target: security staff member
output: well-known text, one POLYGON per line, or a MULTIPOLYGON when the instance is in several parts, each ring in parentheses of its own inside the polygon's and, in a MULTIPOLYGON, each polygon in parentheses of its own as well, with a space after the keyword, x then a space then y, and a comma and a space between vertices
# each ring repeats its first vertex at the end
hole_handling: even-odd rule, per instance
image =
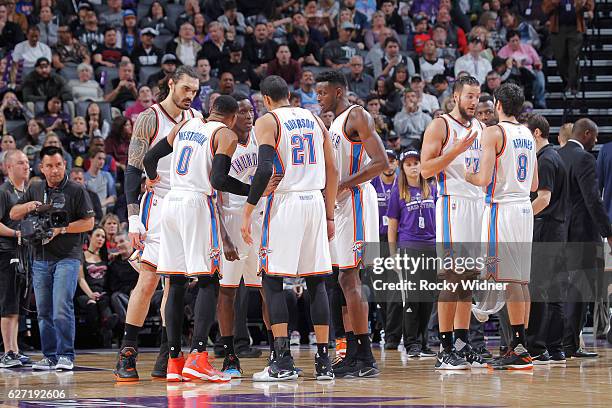
POLYGON ((46 181, 31 185, 17 205, 10 210, 10 217, 14 220, 21 220, 42 204, 59 204, 63 201, 63 210, 67 211, 69 226, 61 228, 54 228, 51 240, 35 242, 35 253, 32 265, 32 277, 37 309, 43 359, 32 366, 36 370, 53 370, 58 369, 69 370, 73 369, 74 351, 75 323, 73 299, 75 293, 82 256, 82 233, 89 231, 94 227, 94 214, 89 195, 83 186, 69 180, 66 174, 66 165, 60 148, 49 146, 42 149, 40 153, 40 169, 46 181))
POLYGON ((532 204, 534 216, 534 229, 533 242, 547 244, 534 244, 532 267, 532 281, 530 285, 532 299, 527 337, 528 348, 535 364, 561 364, 566 362, 562 344, 564 329, 563 305, 561 295, 562 281, 567 279, 562 244, 549 244, 566 242, 565 214, 568 206, 568 182, 566 169, 562 159, 549 141, 549 123, 542 115, 534 114, 528 118, 527 125, 536 141, 539 184, 537 193, 532 193, 532 204), (541 295, 547 292, 548 302, 541 295))
POLYGON ((19 223, 10 219, 9 213, 11 209, 25 193, 25 185, 29 176, 29 164, 27 156, 19 150, 11 150, 6 153, 4 163, 8 176, 7 181, 0 186, 0 309, 2 338, 5 352, 0 359, 0 368, 18 367, 29 361, 28 357, 19 353, 18 342, 19 309, 23 286, 23 282, 17 274, 17 263, 11 261, 16 258, 17 241, 19 234, 19 223))

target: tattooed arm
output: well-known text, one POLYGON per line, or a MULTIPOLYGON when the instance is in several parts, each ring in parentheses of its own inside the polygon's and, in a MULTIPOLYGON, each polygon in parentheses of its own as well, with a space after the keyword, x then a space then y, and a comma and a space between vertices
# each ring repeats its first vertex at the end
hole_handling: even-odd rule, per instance
POLYGON ((145 230, 143 225, 139 218, 139 204, 138 197, 140 193, 141 179, 144 168, 143 163, 143 159, 149 148, 150 143, 157 131, 157 118, 155 113, 151 107, 140 114, 137 119, 135 124, 130 143, 128 155, 128 162, 125 179, 125 192, 127 203, 129 226, 129 236, 133 247, 139 249, 143 249, 142 241, 145 230))

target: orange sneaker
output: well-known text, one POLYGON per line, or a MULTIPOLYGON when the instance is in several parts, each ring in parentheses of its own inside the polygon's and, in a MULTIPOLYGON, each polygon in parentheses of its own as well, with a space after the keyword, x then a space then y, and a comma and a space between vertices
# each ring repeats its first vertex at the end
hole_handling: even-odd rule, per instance
POLYGON ((197 379, 214 382, 227 382, 231 380, 231 376, 223 373, 215 369, 208 361, 208 352, 191 352, 182 370, 182 377, 185 379, 197 379))
POLYGON ((346 354, 347 342, 346 338, 337 338, 336 341, 336 356, 341 356, 339 357, 344 358, 346 354))
POLYGON ((185 380, 181 374, 183 372, 183 368, 185 364, 184 355, 181 353, 179 357, 175 358, 168 358, 168 364, 166 378, 167 382, 180 382, 185 380))

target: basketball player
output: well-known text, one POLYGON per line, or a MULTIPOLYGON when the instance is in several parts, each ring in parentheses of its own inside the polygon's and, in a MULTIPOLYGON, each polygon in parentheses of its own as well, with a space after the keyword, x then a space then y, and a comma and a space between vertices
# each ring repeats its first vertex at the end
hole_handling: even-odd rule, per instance
POLYGON ((290 107, 288 86, 280 76, 269 76, 261 82, 260 87, 268 114, 262 116, 256 121, 255 132, 259 148, 258 165, 244 210, 241 231, 244 241, 249 245, 254 244, 251 232, 253 212, 272 174, 284 174, 275 192, 267 197, 259 253, 260 260, 259 269, 267 302, 274 339, 275 352, 267 371, 267 381, 297 380, 298 375, 289 351, 288 325, 289 317, 283 286, 283 277, 304 277, 311 299, 310 312, 316 336, 315 377, 320 380, 332 380, 334 376, 328 354, 329 314, 329 305, 323 277, 331 273, 332 268, 328 241, 334 234, 334 208, 337 186, 337 173, 331 144, 322 121, 306 109, 290 107))
MULTIPOLYGON (((147 315, 151 299, 160 279, 156 272, 159 250, 161 210, 163 199, 170 187, 170 157, 161 161, 159 170, 160 180, 153 189, 144 195, 139 206, 138 199, 140 192, 143 167, 143 159, 148 150, 157 144, 166 136, 177 123, 190 118, 201 117, 200 113, 189 108, 199 88, 198 75, 192 67, 182 66, 177 69, 168 80, 169 93, 161 102, 152 106, 140 114, 135 123, 128 154, 128 164, 125 177, 125 190, 129 219, 129 235, 133 248, 141 251, 138 283, 129 297, 123 341, 114 373, 118 382, 131 381, 138 381, 139 377, 136 368, 138 334, 147 315)), ((162 327, 162 345, 152 373, 153 377, 165 378, 168 355, 166 329, 162 327)), ((164 320, 163 310, 167 293, 165 287, 161 315, 164 320)))
MULTIPOLYGON (((233 244, 223 242, 225 253, 229 245, 235 245, 239 259, 229 262, 224 262, 217 306, 219 327, 225 354, 222 371, 234 377, 241 377, 240 362, 234 351, 234 305, 236 293, 242 278, 246 287, 258 287, 262 296, 262 313, 268 332, 270 346, 273 350, 273 342, 261 280, 258 274, 258 248, 246 245, 242 239, 240 231, 242 216, 242 209, 246 202, 246 197, 228 193, 221 193, 221 204, 218 208, 220 217, 233 244)), ((237 146, 232 158, 229 175, 249 185, 257 167, 257 142, 255 138, 253 123, 254 111, 252 104, 245 94, 234 94, 238 107, 237 119, 232 129, 236 134, 238 139, 237 146)), ((261 231, 265 201, 261 200, 255 211, 252 228, 254 235, 259 239, 261 231)))
POLYGON ((475 186, 486 187, 485 208, 482 230, 482 241, 487 243, 487 259, 494 259, 495 263, 488 263, 487 277, 491 277, 497 282, 506 282, 506 303, 512 330, 512 341, 506 354, 492 364, 494 369, 529 369, 533 368, 532 359, 526 348, 525 327, 529 319, 529 296, 528 283, 530 278, 531 256, 531 247, 523 243, 531 243, 533 235, 533 213, 529 193, 537 191, 538 179, 535 141, 529 129, 518 123, 517 118, 521 111, 524 100, 523 89, 514 84, 504 84, 494 91, 495 107, 499 120, 498 125, 489 127, 482 134, 482 149, 479 171, 475 173, 473 163, 466 173, 465 180, 475 186))
POLYGON ((381 139, 376 132, 375 124, 369 113, 359 106, 350 104, 347 97, 347 84, 344 75, 336 70, 320 74, 317 79, 317 92, 318 100, 323 112, 330 111, 334 112, 335 118, 330 127, 331 142, 334 149, 340 176, 337 201, 338 207, 335 212, 336 234, 331 244, 332 257, 333 263, 339 267, 339 282, 346 301, 346 311, 343 315, 344 328, 347 334, 347 348, 345 358, 334 367, 334 373, 339 377, 373 377, 379 374, 371 348, 368 326, 368 303, 361 291, 360 269, 365 267, 363 258, 365 242, 379 242, 378 207, 377 194, 370 181, 389 166, 386 152, 381 139))
POLYGON ((209 119, 194 118, 177 124, 168 136, 146 154, 144 161, 149 186, 154 185, 160 180, 157 170, 158 162, 165 157, 171 156, 170 190, 162 208, 161 243, 157 273, 170 276, 170 284, 166 308, 169 356, 166 381, 172 382, 197 379, 219 382, 229 381, 232 377, 218 371, 209 364, 206 348, 209 329, 213 322, 216 303, 215 289, 216 276, 220 271, 220 245, 218 233, 218 222, 212 195, 214 190, 225 191, 243 195, 248 194, 249 186, 229 176, 231 161, 237 142, 237 135, 229 128, 235 124, 238 104, 230 95, 216 98, 209 119), (188 277, 197 277, 199 288, 195 308, 195 324, 191 352, 186 362, 181 353, 181 338, 184 310, 184 298, 188 277))
MULTIPOLYGON (((477 167, 481 133, 485 126, 474 118, 479 101, 480 86, 477 80, 470 76, 463 76, 454 83, 453 94, 455 106, 449 114, 444 114, 432 121, 425 131, 421 159, 421 174, 426 178, 437 176, 439 197, 436 203, 436 241, 455 257, 470 257, 475 259, 479 255, 477 245, 480 241, 483 212, 483 193, 481 189, 465 182, 466 166, 473 161, 477 167), (465 243, 465 247, 460 247, 460 243, 465 243)), ((439 329, 441 343, 435 366, 436 369, 464 369, 487 366, 482 357, 476 353, 470 345, 468 338, 472 299, 471 292, 460 287, 456 292, 442 290, 439 295, 438 306, 439 329), (453 329, 455 338, 453 345, 453 329)), ((440 271, 440 278, 453 282, 459 282, 475 272, 460 274, 453 271, 440 271)))

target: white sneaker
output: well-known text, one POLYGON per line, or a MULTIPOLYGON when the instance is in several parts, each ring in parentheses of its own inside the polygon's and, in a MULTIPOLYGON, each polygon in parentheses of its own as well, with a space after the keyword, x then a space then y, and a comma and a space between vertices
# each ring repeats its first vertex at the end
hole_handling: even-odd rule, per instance
POLYGON ((290 340, 290 345, 292 346, 296 345, 299 346, 300 344, 301 336, 299 332, 298 331, 294 331, 291 333, 290 340))
POLYGON ((55 368, 59 370, 71 370, 74 368, 74 364, 72 360, 65 356, 64 356, 59 357, 59 358, 55 368))
POLYGON ((269 366, 267 365, 259 372, 255 372, 253 375, 253 381, 258 382, 266 382, 270 381, 268 373, 268 370, 269 366))
POLYGON ((56 369, 56 365, 53 361, 46 357, 44 357, 44 358, 37 362, 32 365, 32 369, 35 370, 54 370, 56 369))
POLYGON ((311 345, 315 345, 316 343, 316 336, 314 332, 310 332, 312 333, 309 333, 309 344, 311 345))

